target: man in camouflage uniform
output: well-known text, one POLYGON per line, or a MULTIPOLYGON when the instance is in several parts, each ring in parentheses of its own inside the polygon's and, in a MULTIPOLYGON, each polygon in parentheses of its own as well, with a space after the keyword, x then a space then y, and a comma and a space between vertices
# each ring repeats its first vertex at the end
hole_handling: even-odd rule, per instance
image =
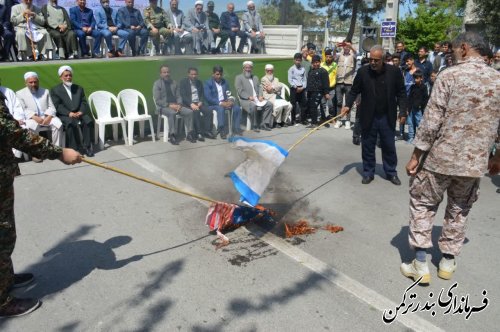
POLYGON ((160 36, 163 36, 166 45, 174 41, 170 41, 173 36, 173 32, 172 27, 165 10, 158 6, 158 0, 150 0, 150 5, 144 9, 144 18, 145 24, 154 45, 156 54, 158 55, 160 54, 160 50, 159 46, 160 42, 160 36))
POLYGON ((82 155, 71 149, 63 149, 53 145, 47 140, 19 126, 18 122, 11 116, 5 104, 5 96, 0 91, 0 318, 20 316, 32 312, 40 306, 40 302, 35 299, 21 299, 9 296, 9 291, 13 288, 25 286, 33 280, 32 273, 14 274, 11 257, 16 241, 16 232, 14 214, 14 177, 21 174, 12 152, 12 148, 16 148, 39 158, 59 159, 66 164, 73 164, 81 162, 82 155))
POLYGON ((410 180, 410 199, 409 244, 416 252, 416 259, 409 264, 403 263, 401 269, 402 274, 415 280, 422 277, 420 283, 430 283, 430 275, 426 260, 426 248, 432 247, 431 234, 435 215, 446 191, 448 198, 442 232, 438 242, 443 257, 439 263, 438 276, 443 279, 450 279, 457 267, 455 256, 459 254, 464 241, 467 217, 472 206, 478 196, 480 179, 489 168, 490 174, 498 174, 500 167, 500 152, 488 161, 489 153, 495 141, 500 136, 500 97, 500 74, 485 64, 478 52, 486 45, 480 36, 474 33, 467 32, 461 34, 454 40, 453 47, 458 64, 440 73, 435 82, 432 94, 414 140, 415 149, 406 167, 410 180))
POLYGON ((208 1, 206 15, 207 13, 209 29, 212 31, 210 43, 211 51, 212 54, 216 54, 221 52, 221 46, 224 47, 227 42, 229 35, 226 31, 222 31, 220 24, 220 20, 218 15, 214 11, 214 5, 215 7, 214 1, 208 1), (216 42, 217 37, 220 37, 220 40, 218 44, 216 42))

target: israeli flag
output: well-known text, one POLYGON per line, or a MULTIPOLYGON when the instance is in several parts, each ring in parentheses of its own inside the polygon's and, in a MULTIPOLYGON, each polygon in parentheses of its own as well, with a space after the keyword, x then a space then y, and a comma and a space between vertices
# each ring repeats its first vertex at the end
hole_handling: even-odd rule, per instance
POLYGON ((236 189, 241 195, 241 201, 252 206, 257 205, 260 198, 279 167, 288 155, 288 151, 271 141, 252 139, 241 137, 232 137, 228 140, 233 143, 235 147, 244 151, 246 155, 246 159, 230 174, 230 176, 236 189))

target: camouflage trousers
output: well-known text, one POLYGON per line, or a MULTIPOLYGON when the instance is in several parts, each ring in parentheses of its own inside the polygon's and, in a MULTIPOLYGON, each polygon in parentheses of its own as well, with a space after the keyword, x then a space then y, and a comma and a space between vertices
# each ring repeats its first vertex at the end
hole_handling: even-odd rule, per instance
POLYGON ((12 263, 11 256, 13 252, 16 240, 16 233, 14 215, 14 189, 12 181, 4 182, 6 181, 0 181, 0 306, 5 303, 11 286, 13 285, 14 279, 13 265, 12 263))
POLYGON ((478 199, 480 178, 452 176, 435 173, 425 169, 423 169, 410 179, 409 242, 411 247, 428 248, 432 247, 432 231, 435 215, 446 191, 448 199, 443 224, 442 231, 438 243, 441 252, 446 254, 457 255, 460 253, 465 237, 466 223, 469 212, 473 204, 478 199))

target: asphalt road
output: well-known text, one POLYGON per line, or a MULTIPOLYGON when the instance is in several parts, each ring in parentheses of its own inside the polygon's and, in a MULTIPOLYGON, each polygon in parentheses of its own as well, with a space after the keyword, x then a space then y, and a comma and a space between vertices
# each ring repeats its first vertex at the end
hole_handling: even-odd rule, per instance
MULTIPOLYGON (((15 292, 18 297, 34 296, 42 298, 43 306, 29 316, 0 321, 0 331, 355 331, 404 331, 409 330, 498 331, 500 298, 499 257, 496 253, 500 244, 499 195, 495 191, 500 185, 500 177, 483 179, 480 198, 470 213, 466 244, 458 260, 458 269, 452 281, 439 280, 436 269, 440 256, 438 249, 430 250, 432 285, 408 289, 405 304, 421 305, 416 312, 403 313, 403 293, 413 282, 399 274, 399 263, 412 257, 407 243, 408 221, 408 179, 403 170, 413 148, 398 141, 399 170, 403 185, 395 186, 384 179, 379 152, 376 178, 370 185, 361 185, 360 147, 351 145, 351 131, 330 128, 321 130, 306 140, 291 153, 274 178, 260 203, 278 212, 275 223, 243 227, 228 234, 231 244, 215 251, 214 237, 204 224, 207 203, 86 164, 66 166, 57 161, 28 162, 20 164, 23 175, 15 180, 18 242, 13 256, 16 272, 30 271, 36 275, 36 283, 15 292), (319 229, 315 234, 288 239, 283 237, 283 223, 307 219, 313 226, 342 225, 345 231, 335 234, 319 229), (456 303, 438 305, 440 290, 444 301, 449 291, 456 303), (392 320, 397 308, 397 317, 388 325, 382 319, 392 320), (429 310, 421 310, 427 301, 429 310)), ((132 147, 113 142, 107 149, 96 154, 95 160, 153 180, 166 183, 219 200, 237 202, 238 196, 225 174, 235 168, 245 156, 221 139, 194 144, 184 141, 179 146, 139 139, 132 147)), ((270 139, 286 148, 307 132, 302 126, 274 130, 269 133, 246 133, 247 136, 270 139)), ((433 236, 436 244, 442 224, 443 205, 438 216, 433 236)))

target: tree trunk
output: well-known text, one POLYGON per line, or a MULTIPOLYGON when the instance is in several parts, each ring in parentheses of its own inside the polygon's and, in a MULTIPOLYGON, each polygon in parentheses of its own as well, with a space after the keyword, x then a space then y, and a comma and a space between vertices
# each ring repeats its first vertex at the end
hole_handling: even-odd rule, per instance
POLYGON ((353 0, 352 3, 353 6, 352 11, 352 15, 349 30, 346 39, 349 40, 353 41, 352 40, 354 34, 357 18, 357 14, 359 9, 360 1, 362 0, 353 0))
POLYGON ((289 3, 289 0, 281 0, 280 3, 280 11, 279 24, 282 25, 286 25, 288 20, 287 16, 289 3))

